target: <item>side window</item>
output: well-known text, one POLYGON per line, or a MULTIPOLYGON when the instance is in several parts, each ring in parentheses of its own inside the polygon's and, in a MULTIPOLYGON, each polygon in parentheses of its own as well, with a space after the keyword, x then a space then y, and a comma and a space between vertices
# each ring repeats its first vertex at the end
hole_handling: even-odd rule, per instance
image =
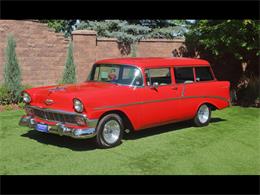
POLYGON ((137 86, 142 86, 143 84, 143 80, 141 71, 139 69, 132 67, 124 67, 122 71, 122 77, 120 81, 121 84, 125 84, 137 86))
POLYGON ((94 78, 94 80, 101 81, 113 81, 118 80, 119 74, 119 67, 117 66, 110 65, 112 66, 96 66, 94 78))
POLYGON ((197 67, 195 68, 196 76, 196 81, 208 81, 213 80, 213 76, 212 75, 209 67, 197 67))
POLYGON ((145 70, 146 80, 148 86, 151 85, 156 82, 160 85, 166 85, 171 84, 171 79, 170 68, 150 68, 152 69, 147 69, 145 70))
POLYGON ((178 68, 174 68, 174 72, 176 83, 184 83, 186 81, 194 81, 193 68, 191 67, 176 67, 178 68))

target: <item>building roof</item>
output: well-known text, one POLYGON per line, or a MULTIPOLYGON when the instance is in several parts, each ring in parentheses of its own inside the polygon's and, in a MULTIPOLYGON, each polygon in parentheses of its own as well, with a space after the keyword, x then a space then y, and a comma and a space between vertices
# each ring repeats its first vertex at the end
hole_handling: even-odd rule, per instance
POLYGON ((183 57, 177 58, 169 58, 151 57, 147 57, 143 58, 117 58, 100 60, 95 63, 98 64, 117 64, 130 65, 134 65, 145 68, 148 67, 162 67, 171 65, 178 66, 209 66, 209 62, 205 60, 194 58, 181 58, 183 57))

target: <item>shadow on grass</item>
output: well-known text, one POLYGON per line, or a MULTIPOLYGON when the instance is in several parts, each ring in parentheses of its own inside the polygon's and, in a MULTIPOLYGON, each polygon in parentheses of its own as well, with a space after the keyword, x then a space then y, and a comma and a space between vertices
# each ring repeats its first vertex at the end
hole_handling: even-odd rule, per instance
MULTIPOLYGON (((94 138, 81 140, 75 139, 68 137, 51 134, 42 133, 34 130, 31 130, 21 136, 35 140, 39 142, 44 144, 57 146, 60 147, 64 147, 70 149, 74 151, 86 151, 98 149, 97 145, 94 138)), ((152 128, 145 129, 137 132, 133 132, 128 134, 125 134, 123 139, 126 140, 133 140, 146 137, 160 134, 169 132, 170 131, 182 130, 183 129, 193 127, 193 125, 190 121, 186 121, 184 122, 180 122, 161 126, 152 128)), ((225 119, 217 118, 212 118, 210 123, 215 123, 219 122, 226 121, 225 119)))
POLYGON ((74 151, 86 151, 98 149, 94 139, 74 139, 69 137, 56 135, 54 134, 42 133, 35 130, 31 130, 21 136, 24 137, 35 140, 39 142, 44 144, 57 146, 60 147, 64 147, 70 149, 74 151))
MULTIPOLYGON (((187 128, 193 127, 194 126, 192 122, 193 121, 184 121, 182 122, 174 123, 161 126, 150 128, 135 132, 127 134, 124 137, 125 140, 132 140, 149 136, 156 135, 164 133, 171 131, 181 130, 187 128)), ((211 118, 210 124, 211 123, 215 123, 219 122, 226 121, 226 119, 216 118, 211 118)))

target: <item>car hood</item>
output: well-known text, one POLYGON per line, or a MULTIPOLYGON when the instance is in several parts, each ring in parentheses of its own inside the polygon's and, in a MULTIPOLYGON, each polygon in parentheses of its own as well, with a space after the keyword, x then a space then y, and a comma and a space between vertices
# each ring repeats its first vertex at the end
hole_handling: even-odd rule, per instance
POLYGON ((88 82, 84 83, 76 84, 63 85, 59 85, 43 87, 34 88, 26 90, 27 94, 28 92, 32 98, 32 100, 31 105, 32 105, 44 108, 60 109, 69 111, 73 111, 73 99, 76 98, 80 100, 84 103, 86 101, 90 102, 89 101, 94 98, 103 94, 107 94, 111 89, 112 88, 117 88, 118 86, 117 84, 101 82, 88 82), (47 104, 46 102, 47 99, 47 104))

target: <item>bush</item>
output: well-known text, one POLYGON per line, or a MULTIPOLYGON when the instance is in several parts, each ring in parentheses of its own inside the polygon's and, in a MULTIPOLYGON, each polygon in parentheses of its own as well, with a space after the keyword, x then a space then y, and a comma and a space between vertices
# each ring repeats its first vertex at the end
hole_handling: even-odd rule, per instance
POLYGON ((4 85, 2 86, 0 86, 0 105, 6 105, 12 103, 11 99, 12 101, 11 95, 8 90, 6 86, 4 85))
POLYGON ((21 85, 21 75, 19 65, 17 60, 15 48, 16 48, 16 43, 12 35, 8 36, 7 46, 5 52, 5 56, 4 75, 4 81, 6 89, 2 89, 3 96, 3 100, 4 102, 13 103, 17 103, 19 100, 20 94, 22 90, 21 85), (7 99, 7 95, 8 93, 8 97, 7 99))
POLYGON ((74 61, 73 54, 73 46, 71 41, 69 44, 69 45, 67 53, 67 57, 66 61, 65 68, 63 76, 62 81, 63 84, 70 83, 75 83, 76 81, 76 73, 74 61))
POLYGON ((244 77, 240 82, 238 86, 237 94, 238 104, 239 104, 246 107, 249 106, 257 106, 257 108, 259 104, 258 102, 260 98, 260 78, 258 77, 253 76, 249 77, 244 77))
MULTIPOLYGON (((8 105, 13 103, 13 96, 12 94, 8 89, 6 85, 1 85, 0 88, 0 105, 8 105)), ((27 89, 32 87, 29 85, 22 85, 21 87, 21 91, 27 89)), ((19 106, 23 104, 19 104, 22 102, 22 98, 20 94, 19 95, 18 99, 17 97, 17 102, 19 106)))
POLYGON ((137 50, 136 52, 137 48, 137 43, 132 43, 131 46, 131 51, 130 56, 133 57, 137 57, 137 50))

